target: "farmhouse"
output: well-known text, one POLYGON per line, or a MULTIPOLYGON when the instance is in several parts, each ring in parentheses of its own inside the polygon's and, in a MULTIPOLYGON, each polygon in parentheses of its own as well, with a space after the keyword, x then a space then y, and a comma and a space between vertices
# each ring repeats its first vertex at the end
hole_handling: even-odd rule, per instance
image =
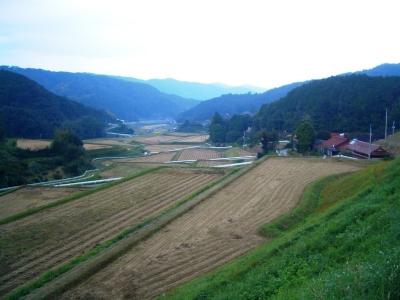
POLYGON ((371 144, 366 142, 360 141, 356 139, 353 139, 346 147, 346 149, 352 153, 353 155, 364 158, 381 158, 385 157, 389 155, 390 154, 386 151, 380 146, 375 144, 371 144))
POLYGON ((334 155, 339 154, 339 152, 344 150, 346 146, 349 142, 349 140, 346 134, 342 133, 331 133, 331 137, 327 140, 322 143, 322 149, 325 154, 330 156, 334 155))

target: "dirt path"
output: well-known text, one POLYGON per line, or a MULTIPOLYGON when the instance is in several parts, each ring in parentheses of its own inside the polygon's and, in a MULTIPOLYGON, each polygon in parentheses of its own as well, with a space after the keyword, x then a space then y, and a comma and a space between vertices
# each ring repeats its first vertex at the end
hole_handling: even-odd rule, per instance
POLYGON ((176 220, 117 260, 76 287, 63 295, 63 299, 150 299, 161 293, 210 270, 246 252, 264 241, 256 232, 261 225, 288 211, 295 206, 306 185, 318 178, 332 174, 357 170, 357 167, 341 163, 313 159, 273 158, 256 167, 192 210, 176 220))
POLYGON ((140 223, 145 219, 155 215, 181 198, 221 175, 214 173, 188 169, 171 169, 167 168, 151 173, 58 207, 44 211, 23 219, 0 227, 1 259, 0 266, 2 271, 0 277, 0 295, 4 294, 24 282, 52 267, 82 253, 99 243, 112 237, 127 227, 140 223))

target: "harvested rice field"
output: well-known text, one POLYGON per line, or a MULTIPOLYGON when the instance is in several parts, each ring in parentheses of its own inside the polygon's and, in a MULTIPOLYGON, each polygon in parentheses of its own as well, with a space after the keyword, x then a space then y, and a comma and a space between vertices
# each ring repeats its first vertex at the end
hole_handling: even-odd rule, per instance
POLYGON ((178 168, 163 168, 146 174, 61 205, 41 211, 11 223, 0 225, 0 270, 0 297, 22 284, 51 268, 79 255, 103 241, 110 239, 123 230, 141 223, 146 219, 156 216, 182 198, 221 176, 221 172, 202 171, 198 169, 178 168))
POLYGON ((64 293, 63 299, 151 299, 164 292, 199 275, 203 274, 245 253, 258 245, 265 242, 264 238, 257 234, 257 228, 293 208, 298 201, 305 187, 314 180, 328 175, 359 170, 357 166, 345 163, 318 159, 286 158, 270 158, 252 168, 249 172, 232 182, 185 214, 173 221, 161 230, 142 242, 131 250, 72 289, 64 293))
POLYGON ((57 187, 59 188, 51 187, 23 187, 11 193, 6 194, 0 197, 0 219, 2 219, 10 216, 24 211, 28 209, 37 207, 45 205, 56 201, 73 194, 82 191, 86 190, 89 188, 78 187, 70 188, 63 187, 65 188, 57 187))

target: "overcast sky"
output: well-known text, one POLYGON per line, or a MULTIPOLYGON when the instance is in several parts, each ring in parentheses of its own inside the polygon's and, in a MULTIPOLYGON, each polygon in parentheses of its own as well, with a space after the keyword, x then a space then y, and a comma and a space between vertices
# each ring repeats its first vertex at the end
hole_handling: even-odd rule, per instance
POLYGON ((169 77, 187 81, 210 82, 221 82, 233 85, 248 84, 269 88, 292 82, 324 77, 345 72, 369 68, 385 62, 400 63, 400 1, 342 0, 327 1, 317 0, 242 0, 143 0, 139 1, 39 0, 0 0, 0 64, 56 70, 79 71, 130 76, 144 79, 169 77))

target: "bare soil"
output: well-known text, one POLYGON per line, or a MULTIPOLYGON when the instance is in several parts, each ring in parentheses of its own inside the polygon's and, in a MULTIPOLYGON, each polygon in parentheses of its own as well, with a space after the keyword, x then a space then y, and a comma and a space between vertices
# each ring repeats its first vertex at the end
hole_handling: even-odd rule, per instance
POLYGON ((319 178, 327 175, 358 170, 356 166, 343 163, 317 159, 272 158, 255 167, 220 191, 168 225, 162 230, 152 236, 106 267, 63 295, 63 299, 150 299, 178 285, 217 267, 263 243, 265 239, 257 234, 257 229, 263 224, 292 209, 298 201, 306 185, 319 178))

